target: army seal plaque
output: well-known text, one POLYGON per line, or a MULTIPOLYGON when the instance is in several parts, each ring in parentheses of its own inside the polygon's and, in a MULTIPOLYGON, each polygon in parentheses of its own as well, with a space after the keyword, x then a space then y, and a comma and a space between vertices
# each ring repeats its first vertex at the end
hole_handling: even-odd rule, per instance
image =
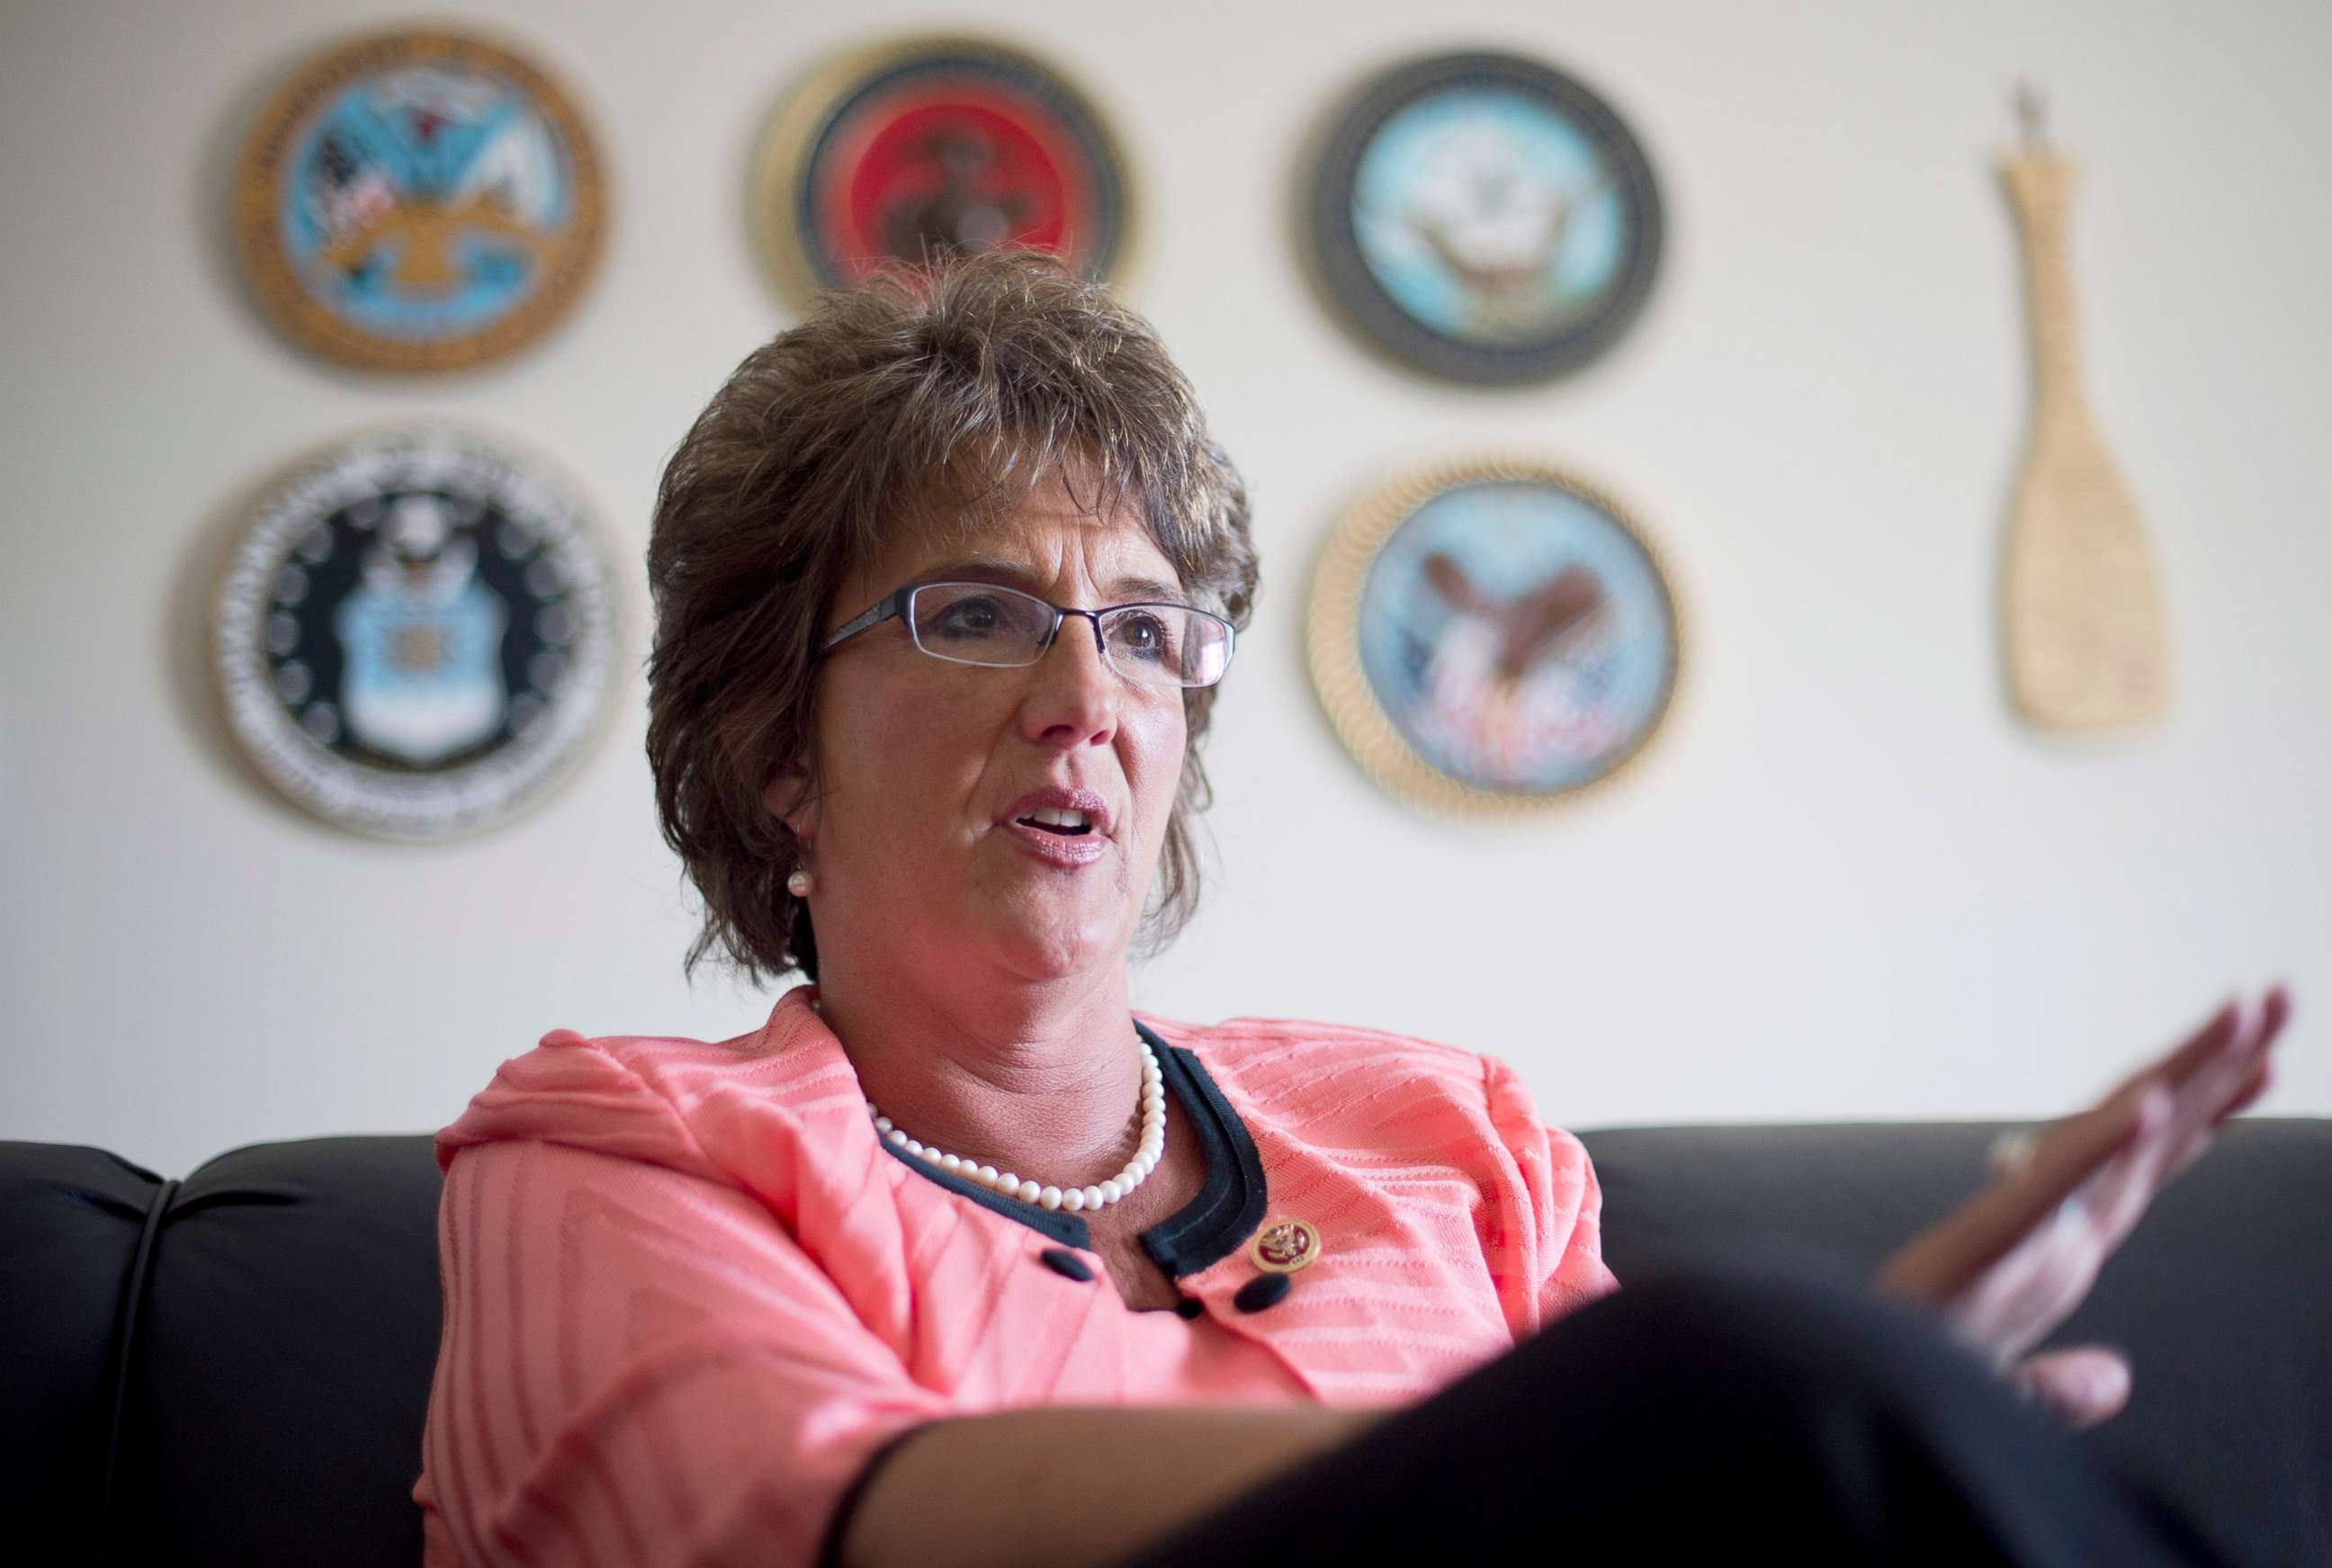
POLYGON ((237 167, 234 220, 238 253, 251 290, 269 319, 305 349, 361 369, 418 372, 460 368, 500 358, 538 339, 573 306, 595 266, 602 245, 606 204, 597 151, 578 113, 540 69, 508 50, 469 35, 405 31, 366 36, 327 50, 297 71, 259 117, 237 167))

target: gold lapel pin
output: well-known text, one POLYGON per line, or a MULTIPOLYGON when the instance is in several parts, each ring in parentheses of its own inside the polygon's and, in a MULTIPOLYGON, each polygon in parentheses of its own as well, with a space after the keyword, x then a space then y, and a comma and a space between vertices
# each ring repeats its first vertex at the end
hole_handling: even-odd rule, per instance
POLYGON ((1295 1219, 1285 1219, 1266 1224, 1257 1235, 1251 1246, 1251 1257, 1257 1267, 1268 1273, 1291 1274, 1307 1267, 1320 1257, 1322 1246, 1317 1229, 1308 1222, 1295 1219))

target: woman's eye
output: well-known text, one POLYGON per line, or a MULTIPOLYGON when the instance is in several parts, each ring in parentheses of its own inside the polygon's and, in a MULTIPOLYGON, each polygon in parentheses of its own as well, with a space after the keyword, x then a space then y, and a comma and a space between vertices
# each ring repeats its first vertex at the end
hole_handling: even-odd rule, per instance
POLYGON ((968 637, 992 635, 1003 627, 1005 618, 999 606, 991 598, 975 598, 957 601, 944 607, 924 628, 949 636, 968 637))
POLYGON ((1117 626, 1114 640, 1122 649, 1147 660, 1155 661, 1166 657, 1171 652, 1171 636, 1163 621, 1154 615, 1140 614, 1123 617, 1117 626))

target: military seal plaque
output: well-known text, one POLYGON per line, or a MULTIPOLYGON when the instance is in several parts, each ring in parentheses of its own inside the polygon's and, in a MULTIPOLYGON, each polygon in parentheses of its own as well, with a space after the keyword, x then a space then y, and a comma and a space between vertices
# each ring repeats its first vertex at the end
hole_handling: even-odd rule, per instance
POLYGON ((1362 88, 1335 114, 1307 189, 1314 277, 1364 341, 1407 367, 1445 379, 1494 386, 1543 382, 1574 370, 1611 347, 1639 313, 1652 286, 1663 242, 1662 206, 1649 162, 1635 137, 1607 102, 1572 76, 1535 59, 1474 52, 1420 59, 1391 68, 1362 88))
POLYGON ((538 339, 574 306, 602 249, 606 201, 598 152, 578 110, 540 70, 508 49, 464 33, 401 31, 360 37, 326 50, 295 72, 256 120, 235 177, 234 233, 246 280, 266 315, 301 347, 362 369, 421 372, 463 368, 502 357, 538 339))
POLYGON ((220 576, 211 615, 214 671, 230 729, 260 773, 296 804, 350 831, 405 841, 451 837, 490 827, 539 799, 576 765, 606 725, 613 693, 619 618, 607 554, 581 512, 538 474, 473 435, 434 425, 362 435, 301 464, 267 491, 237 536, 220 576))
POLYGON ((768 126, 756 167, 754 204, 762 245, 781 288, 801 304, 821 289, 855 284, 878 266, 1013 245, 1049 250, 1090 278, 1120 276, 1130 247, 1133 205, 1124 158, 1092 101, 1055 68, 1027 53, 985 39, 946 35, 880 43, 829 61, 787 98, 768 126))
POLYGON ((1334 729, 1363 769, 1395 796, 1435 809, 1494 814, 1537 808, 1601 786, 1637 756, 1660 727, 1677 687, 1681 660, 1680 614, 1667 569, 1648 537, 1612 496, 1558 466, 1526 455, 1493 454, 1433 464, 1381 484, 1340 521, 1318 565, 1307 615, 1307 646, 1314 680, 1334 729))

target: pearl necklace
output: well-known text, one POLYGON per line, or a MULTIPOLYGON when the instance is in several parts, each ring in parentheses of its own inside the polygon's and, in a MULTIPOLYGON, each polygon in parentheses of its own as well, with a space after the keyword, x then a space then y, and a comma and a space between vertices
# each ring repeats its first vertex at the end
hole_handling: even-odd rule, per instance
POLYGON ((1141 1102, 1142 1123, 1138 1152, 1116 1176, 1095 1185, 1066 1189, 1047 1185, 924 1144, 900 1130, 869 1101, 865 1104, 880 1137, 906 1153, 998 1192, 1048 1209, 1094 1210, 1123 1199, 1140 1186, 1161 1158, 1165 1126, 1165 1100, 1161 1068, 1146 1040, 1140 1043, 1143 1060, 1141 1102))

